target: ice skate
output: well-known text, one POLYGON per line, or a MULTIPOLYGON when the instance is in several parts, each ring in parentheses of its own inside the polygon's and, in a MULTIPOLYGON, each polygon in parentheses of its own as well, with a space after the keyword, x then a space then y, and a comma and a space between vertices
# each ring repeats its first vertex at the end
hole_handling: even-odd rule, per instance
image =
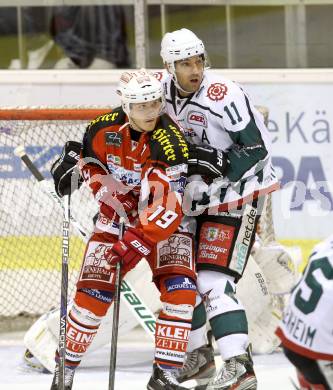
POLYGON ((221 368, 217 374, 208 384, 206 390, 257 390, 257 382, 255 374, 253 368, 253 362, 249 352, 247 353, 237 356, 231 358, 225 361, 225 364, 221 368))
POLYGON ((180 383, 190 380, 195 379, 198 384, 207 384, 210 379, 216 374, 216 368, 214 358, 214 350, 212 344, 212 336, 210 331, 208 337, 208 344, 201 347, 193 351, 186 354, 186 359, 184 365, 182 369, 178 370, 177 379, 180 383))
MULTIPOLYGON (((65 367, 65 390, 70 390, 72 389, 73 381, 75 370, 67 367, 65 367)), ((51 388, 50 390, 59 390, 59 366, 57 363, 55 370, 53 379, 52 383, 51 388)))
POLYGON ((186 388, 181 386, 177 378, 177 370, 165 370, 160 367, 155 363, 153 366, 153 372, 151 377, 148 383, 147 388, 149 390, 186 390, 186 388))

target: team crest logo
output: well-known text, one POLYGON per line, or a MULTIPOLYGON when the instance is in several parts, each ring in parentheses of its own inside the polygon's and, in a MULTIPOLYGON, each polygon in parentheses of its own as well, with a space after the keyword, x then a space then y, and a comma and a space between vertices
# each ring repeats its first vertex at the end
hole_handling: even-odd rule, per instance
POLYGON ((210 241, 214 241, 218 238, 219 232, 220 231, 216 228, 212 227, 208 227, 206 230, 205 235, 207 240, 210 241))
POLYGON ((230 235, 230 231, 226 231, 213 227, 207 227, 203 233, 207 240, 208 241, 212 241, 219 240, 223 242, 223 241, 231 238, 230 235))
POLYGON ((219 238, 222 242, 223 241, 227 239, 229 240, 230 238, 231 240, 230 231, 224 231, 222 230, 219 234, 219 238))
POLYGON ((207 98, 208 96, 211 100, 216 101, 222 100, 227 93, 228 89, 226 85, 221 83, 214 83, 210 85, 207 92, 207 98))

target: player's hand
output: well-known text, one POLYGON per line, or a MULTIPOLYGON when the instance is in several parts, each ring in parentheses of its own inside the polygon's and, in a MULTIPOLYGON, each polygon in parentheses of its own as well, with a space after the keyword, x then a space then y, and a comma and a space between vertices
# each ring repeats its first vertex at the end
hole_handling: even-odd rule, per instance
POLYGON ((71 194, 74 190, 79 188, 82 182, 79 172, 76 168, 78 162, 80 157, 81 143, 74 141, 67 141, 62 151, 61 155, 53 164, 51 168, 51 174, 54 180, 55 189, 57 193, 60 197, 71 194), (73 182, 74 186, 72 186, 72 176, 73 170, 76 176, 76 183, 73 182))
POLYGON ((227 158, 224 152, 218 149, 212 147, 208 145, 194 145, 190 144, 189 147, 188 172, 188 176, 198 174, 208 178, 214 179, 219 177, 223 177, 223 175, 227 165, 227 158))
POLYGON ((115 243, 111 249, 111 253, 108 257, 107 261, 111 266, 115 266, 117 262, 122 261, 122 272, 123 274, 129 271, 136 266, 136 265, 143 257, 147 257, 151 253, 153 244, 148 240, 144 237, 142 233, 133 228, 129 228, 125 233, 122 239, 115 243))
POLYGON ((130 223, 134 221, 137 215, 138 203, 138 199, 130 193, 126 194, 117 194, 111 197, 108 197, 100 201, 100 212, 111 220, 119 221, 119 216, 125 217, 123 216, 124 211, 128 218, 130 223))

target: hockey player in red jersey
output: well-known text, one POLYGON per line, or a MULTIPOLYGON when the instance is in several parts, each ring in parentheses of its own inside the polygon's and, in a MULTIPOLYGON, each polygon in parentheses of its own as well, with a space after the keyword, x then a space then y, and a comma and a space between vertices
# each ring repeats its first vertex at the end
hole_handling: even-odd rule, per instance
MULTIPOLYGON (((153 372, 148 384, 148 389, 182 389, 174 375, 178 368, 182 367, 188 341, 196 292, 192 234, 179 228, 182 217, 182 199, 186 178, 188 154, 188 146, 176 123, 163 113, 164 99, 160 82, 144 70, 122 73, 118 91, 123 106, 93 120, 88 127, 84 136, 80 162, 82 177, 88 182, 99 205, 99 216, 92 236, 87 244, 73 305, 69 312, 66 339, 66 390, 71 390, 75 370, 92 341, 102 320, 111 304, 114 292, 115 265, 121 258, 123 275, 134 267, 144 256, 147 260, 152 270, 155 283, 161 294, 162 309, 156 321, 155 354, 153 372), (122 239, 118 241, 118 228, 119 214, 133 225, 127 228, 122 239)), ((58 390, 58 368, 57 364, 51 390, 58 390)))
POLYGON ((309 262, 303 273, 302 277, 292 291, 288 305, 285 310, 283 319, 276 333, 280 337, 285 355, 296 368, 301 390, 333 390, 333 384, 333 259, 333 234, 325 240, 315 246, 309 258, 309 262))
POLYGON ((192 332, 190 338, 189 351, 193 351, 179 377, 180 381, 186 380, 208 368, 211 375, 211 355, 204 339, 205 334, 206 312, 214 336, 225 364, 217 374, 208 383, 207 390, 256 389, 257 383, 249 350, 248 326, 244 308, 236 294, 236 283, 242 276, 246 266, 254 240, 256 228, 265 195, 277 189, 278 183, 271 163, 270 146, 270 137, 262 116, 254 106, 245 92, 235 83, 221 76, 207 72, 207 57, 203 42, 189 29, 180 29, 164 35, 161 45, 161 56, 167 72, 159 74, 164 87, 168 114, 180 123, 190 144, 194 144, 197 155, 193 154, 188 162, 193 172, 200 175, 188 178, 189 182, 183 202, 189 207, 185 211, 197 216, 197 286, 200 294, 194 314, 192 332), (208 166, 214 172, 209 181, 201 179, 206 175, 208 166), (186 203, 187 193, 191 202, 186 203))

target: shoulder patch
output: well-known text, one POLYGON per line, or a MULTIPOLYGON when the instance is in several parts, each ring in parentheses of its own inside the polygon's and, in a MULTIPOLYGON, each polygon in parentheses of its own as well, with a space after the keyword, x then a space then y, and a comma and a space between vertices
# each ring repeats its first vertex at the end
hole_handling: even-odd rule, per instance
POLYGON ((205 113, 198 111, 191 110, 187 115, 187 122, 193 125, 197 125, 205 127, 207 127, 207 123, 208 123, 205 113))
POLYGON ((105 144, 108 145, 113 145, 119 148, 122 142, 122 133, 116 132, 106 132, 105 135, 105 144))
POLYGON ((207 93, 207 97, 212 100, 214 101, 218 101, 221 100, 227 95, 228 89, 227 85, 222 83, 212 83, 208 88, 207 93))

